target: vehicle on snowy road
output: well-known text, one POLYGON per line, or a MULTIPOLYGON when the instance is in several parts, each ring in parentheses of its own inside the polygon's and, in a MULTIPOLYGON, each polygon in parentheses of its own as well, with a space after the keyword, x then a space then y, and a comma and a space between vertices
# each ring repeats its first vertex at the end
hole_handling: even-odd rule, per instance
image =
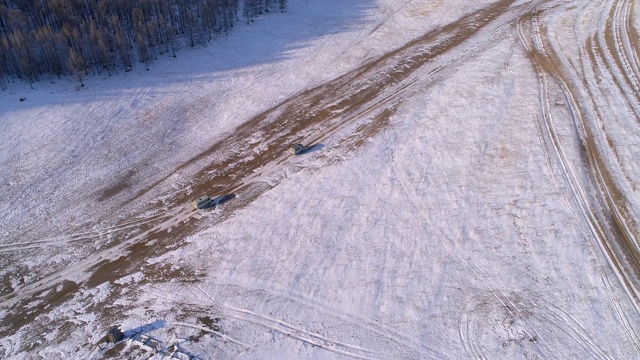
POLYGON ((306 147, 302 144, 297 144, 289 148, 289 152, 293 155, 298 155, 302 153, 306 150, 306 147))
POLYGON ((197 199, 195 200, 190 204, 196 209, 204 209, 214 205, 214 201, 207 195, 206 194, 201 196, 197 199))

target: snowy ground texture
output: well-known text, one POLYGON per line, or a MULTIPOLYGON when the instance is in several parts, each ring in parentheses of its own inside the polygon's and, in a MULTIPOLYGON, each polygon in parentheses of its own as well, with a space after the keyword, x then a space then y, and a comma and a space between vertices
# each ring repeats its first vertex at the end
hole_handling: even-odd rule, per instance
POLYGON ((12 83, 0 96, 0 279, 0 357, 8 359, 190 358, 199 359, 640 359, 640 162, 640 4, 631 0, 578 1, 290 0, 287 13, 269 13, 204 46, 154 61, 148 73, 142 67, 110 77, 89 76, 83 89, 70 78, 33 84, 12 83), (115 345, 97 344, 112 325, 120 325, 127 339, 115 345), (216 197, 219 206, 195 212, 188 203, 203 193, 216 197), (303 155, 289 156, 286 147, 299 141, 311 146, 303 155))

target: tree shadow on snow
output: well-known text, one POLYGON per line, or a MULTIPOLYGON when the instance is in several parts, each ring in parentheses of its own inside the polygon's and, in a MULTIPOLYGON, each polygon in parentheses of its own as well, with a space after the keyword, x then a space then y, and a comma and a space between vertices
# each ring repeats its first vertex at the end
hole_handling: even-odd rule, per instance
MULTIPOLYGON (((244 70, 253 70, 257 66, 273 64, 289 59, 305 57, 304 49, 315 41, 322 41, 330 35, 351 31, 355 28, 376 27, 367 15, 376 8, 376 0, 328 0, 326 4, 298 1, 289 3, 287 13, 276 11, 259 15, 249 26, 241 17, 228 35, 218 34, 210 41, 192 48, 183 41, 179 44, 176 59, 166 53, 149 63, 150 71, 146 71, 143 63, 135 63, 131 71, 116 70, 113 75, 88 73, 85 79, 86 86, 77 92, 76 78, 71 76, 60 79, 55 76, 43 75, 41 81, 33 82, 33 90, 28 82, 15 79, 2 81, 8 89, 0 92, 0 116, 7 112, 33 107, 38 108, 47 106, 110 100, 130 99, 131 90, 143 89, 143 97, 153 97, 169 95, 176 91, 174 85, 183 84, 188 87, 199 87, 208 85, 215 80, 231 80, 244 70)), ((279 69, 264 70, 276 74, 279 69)))

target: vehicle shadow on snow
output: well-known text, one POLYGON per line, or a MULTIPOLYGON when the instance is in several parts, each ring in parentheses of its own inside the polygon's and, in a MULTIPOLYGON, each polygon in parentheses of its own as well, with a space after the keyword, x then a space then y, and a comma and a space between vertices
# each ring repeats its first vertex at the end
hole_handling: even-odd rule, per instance
POLYGON ((318 151, 325 147, 325 145, 320 143, 319 143, 308 146, 304 149, 299 155, 309 154, 310 153, 318 151))
POLYGON ((206 206, 199 208, 202 209, 207 209, 216 207, 224 204, 234 199, 237 196, 233 193, 230 193, 213 198, 206 206))
POLYGON ((154 322, 128 330, 123 333, 126 338, 130 338, 138 335, 148 333, 166 326, 165 320, 156 320, 154 322))
POLYGON ((212 203, 216 206, 222 205, 223 204, 234 199, 237 196, 233 193, 229 193, 231 194, 227 194, 219 196, 213 199, 212 203))

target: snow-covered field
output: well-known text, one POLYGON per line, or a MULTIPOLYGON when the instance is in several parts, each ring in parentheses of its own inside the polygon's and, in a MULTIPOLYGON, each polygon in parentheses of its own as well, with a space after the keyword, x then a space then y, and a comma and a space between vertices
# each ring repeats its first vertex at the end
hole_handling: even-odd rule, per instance
POLYGON ((12 83, 0 96, 0 277, 0 357, 10 359, 164 358, 177 343, 176 358, 221 359, 441 359, 484 358, 640 359, 640 255, 638 217, 640 210, 640 56, 638 50, 640 5, 630 0, 582 1, 289 0, 288 13, 269 13, 202 47, 155 61, 147 73, 142 66, 111 77, 90 76, 81 90, 70 78, 33 84, 12 83), (95 345, 112 325, 121 325, 127 340, 104 349, 95 345), (194 211, 188 203, 203 193, 225 197, 219 207, 194 211), (288 155, 287 146, 299 141, 312 146, 300 156, 288 155))

